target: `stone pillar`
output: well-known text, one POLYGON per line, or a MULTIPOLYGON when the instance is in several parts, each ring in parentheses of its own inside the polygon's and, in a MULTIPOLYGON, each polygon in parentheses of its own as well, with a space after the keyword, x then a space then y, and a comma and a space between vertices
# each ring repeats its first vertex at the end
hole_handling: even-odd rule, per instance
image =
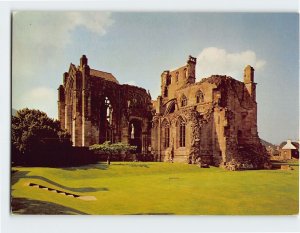
POLYGON ((254 83, 254 68, 249 65, 244 69, 244 83, 248 93, 252 98, 255 102, 256 100, 256 83, 254 83))
POLYGON ((73 104, 72 123, 72 137, 73 145, 76 146, 82 146, 82 109, 80 109, 80 105, 79 101, 81 92, 77 90, 74 90, 73 93, 73 104))
POLYGON ((162 97, 160 96, 159 96, 158 95, 157 100, 156 113, 159 114, 161 113, 162 97))
POLYGON ((72 103, 66 103, 65 106, 65 128, 69 134, 72 134, 72 103))
POLYGON ((151 152, 155 157, 155 161, 158 161, 158 140, 159 128, 158 130, 159 124, 159 119, 156 117, 152 119, 152 124, 150 137, 151 143, 151 152))
POLYGON ((122 116, 121 117, 121 122, 120 120, 121 129, 120 127, 121 134, 120 141, 124 143, 128 143, 129 145, 129 123, 124 115, 122 116))
POLYGON ((82 125, 81 123, 82 131, 82 146, 83 146, 87 147, 91 145, 91 132, 92 128, 91 117, 91 92, 89 82, 89 75, 90 69, 88 65, 87 64, 83 64, 82 71, 82 121, 82 125))
POLYGON ((92 128, 91 119, 91 96, 89 91, 83 90, 82 93, 82 146, 90 146, 91 140, 91 132, 92 128))
POLYGON ((188 60, 187 61, 187 83, 191 83, 191 84, 195 83, 195 72, 197 59, 195 57, 189 56, 188 60))
POLYGON ((58 89, 58 120, 60 121, 60 125, 62 129, 65 129, 65 95, 64 88, 61 84, 58 89))
POLYGON ((169 71, 167 70, 165 71, 161 74, 161 95, 163 98, 166 97, 167 99, 168 95, 165 96, 165 95, 165 91, 168 85, 168 81, 169 71))
POLYGON ((158 159, 159 157, 158 161, 162 161, 162 155, 161 140, 161 132, 162 134, 161 130, 162 132, 161 127, 161 117, 159 117, 158 122, 158 126, 157 128, 158 132, 157 136, 159 137, 157 137, 158 145, 157 143, 158 149, 158 159))

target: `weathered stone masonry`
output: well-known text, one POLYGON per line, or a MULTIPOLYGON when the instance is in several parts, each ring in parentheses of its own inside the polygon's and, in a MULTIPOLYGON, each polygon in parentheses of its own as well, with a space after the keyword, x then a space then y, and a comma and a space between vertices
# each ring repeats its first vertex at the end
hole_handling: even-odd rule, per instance
POLYGON ((254 70, 251 66, 247 66, 244 71, 244 83, 227 76, 216 75, 203 79, 199 82, 195 82, 195 75, 196 59, 190 56, 185 66, 179 68, 173 71, 164 71, 161 76, 161 95, 153 102, 156 112, 153 118, 152 137, 152 149, 157 161, 173 161, 193 163, 199 163, 226 167, 230 169, 249 168, 260 168, 267 165, 268 161, 265 149, 261 144, 257 131, 257 118, 256 85, 254 81, 254 70))
POLYGON ((61 127, 66 129, 72 136, 72 141, 74 146, 86 146, 107 141, 116 142, 125 142, 138 146, 138 152, 145 153, 150 143, 151 121, 152 117, 151 112, 151 99, 150 94, 143 89, 138 87, 127 85, 120 85, 114 76, 110 73, 91 69, 88 64, 88 60, 84 54, 80 60, 80 65, 77 67, 71 63, 68 72, 64 73, 63 78, 63 85, 60 85, 58 90, 59 94, 58 106, 59 118, 61 123, 61 127))
POLYGON ((161 74, 161 94, 155 101, 151 101, 151 96, 143 88, 127 85, 120 85, 112 74, 92 69, 88 65, 87 57, 82 55, 79 67, 71 64, 68 72, 64 73, 63 84, 58 88, 59 94, 58 107, 61 126, 71 134, 74 146, 87 146, 97 143, 101 143, 108 140, 114 142, 125 142, 138 146, 138 153, 148 153, 150 147, 155 161, 169 161, 207 164, 225 167, 229 169, 248 168, 263 168, 268 162, 265 148, 261 145, 257 130, 257 118, 256 85, 254 81, 254 70, 251 66, 247 66, 244 71, 244 78, 243 83, 227 76, 215 75, 197 82, 195 76, 196 58, 190 56, 184 66, 172 71, 166 70, 161 74))

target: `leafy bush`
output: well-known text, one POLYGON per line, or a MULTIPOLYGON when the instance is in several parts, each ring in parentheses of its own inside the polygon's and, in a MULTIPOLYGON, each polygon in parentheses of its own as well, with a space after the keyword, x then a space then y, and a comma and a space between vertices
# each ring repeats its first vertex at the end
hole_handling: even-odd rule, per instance
POLYGON ((53 160, 55 156, 59 156, 60 152, 62 152, 67 149, 71 147, 70 135, 65 131, 61 129, 59 121, 49 118, 46 113, 42 112, 38 110, 33 110, 27 108, 17 111, 16 116, 12 116, 11 137, 12 143, 12 162, 39 163, 43 161, 49 161, 52 159, 47 157, 52 156, 53 160))
POLYGON ((110 161, 112 156, 117 156, 117 160, 125 160, 126 155, 130 152, 133 153, 134 153, 137 148, 138 147, 134 146, 124 143, 120 142, 116 143, 112 143, 109 141, 107 141, 102 144, 95 144, 89 147, 89 149, 97 153, 101 153, 107 155, 108 164, 110 161))

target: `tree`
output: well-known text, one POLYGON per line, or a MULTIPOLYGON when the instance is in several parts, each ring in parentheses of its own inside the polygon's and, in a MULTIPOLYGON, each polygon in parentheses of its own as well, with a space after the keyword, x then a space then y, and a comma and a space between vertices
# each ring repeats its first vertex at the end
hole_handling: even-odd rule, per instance
POLYGON ((32 162, 36 161, 47 160, 47 158, 40 158, 46 156, 47 152, 55 151, 56 153, 67 148, 71 147, 70 135, 65 131, 61 129, 59 121, 49 118, 46 113, 37 110, 25 108, 21 110, 17 111, 16 115, 12 117, 12 133, 11 137, 12 143, 12 162, 21 161, 32 162))
POLYGON ((135 151, 137 147, 124 143, 121 142, 115 143, 112 144, 110 141, 107 141, 102 144, 95 144, 89 147, 90 150, 97 152, 103 153, 107 155, 107 162, 109 166, 111 158, 114 155, 119 155, 123 152, 124 153, 133 152, 135 151))

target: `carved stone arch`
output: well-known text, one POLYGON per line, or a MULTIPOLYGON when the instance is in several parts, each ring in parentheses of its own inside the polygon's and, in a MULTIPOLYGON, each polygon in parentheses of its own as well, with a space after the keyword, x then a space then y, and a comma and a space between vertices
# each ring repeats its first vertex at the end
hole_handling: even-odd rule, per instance
POLYGON ((109 93, 102 93, 98 96, 93 98, 97 98, 93 100, 92 99, 93 106, 93 110, 95 118, 95 122, 98 122, 97 125, 99 129, 99 143, 104 143, 102 142, 109 141, 114 142, 115 138, 114 131, 116 123, 116 117, 114 103, 110 100, 113 99, 110 95, 105 95, 109 93))
POLYGON ((161 125, 163 127, 170 127, 171 123, 170 125, 170 122, 168 118, 163 118, 161 125))
POLYGON ((157 128, 159 124, 159 119, 158 118, 154 118, 152 121, 152 128, 157 128))
POLYGON ((142 119, 134 117, 132 117, 129 122, 128 129, 128 142, 129 144, 137 147, 136 151, 137 153, 141 153, 142 151, 142 130, 143 124, 142 119))
POLYGON ((186 116, 180 115, 178 117, 177 115, 176 121, 176 125, 177 127, 179 123, 183 122, 185 125, 187 122, 187 121, 185 117, 186 116))
POLYGON ((196 103, 200 103, 204 102, 204 95, 202 91, 200 90, 198 90, 195 95, 196 101, 196 103))
POLYGON ((188 99, 187 98, 183 93, 180 98, 180 106, 182 107, 187 106, 188 99))
POLYGON ((165 117, 162 121, 161 125, 161 129, 162 141, 161 139, 162 144, 162 148, 167 149, 165 148, 169 148, 170 144, 170 123, 168 119, 166 118, 165 117))
POLYGON ((181 115, 177 117, 176 126, 176 146, 177 148, 181 147, 185 147, 186 145, 186 123, 187 123, 185 118, 181 115))
POLYGON ((168 115, 169 114, 175 112, 176 99, 172 99, 165 104, 166 105, 166 109, 164 115, 168 115))

